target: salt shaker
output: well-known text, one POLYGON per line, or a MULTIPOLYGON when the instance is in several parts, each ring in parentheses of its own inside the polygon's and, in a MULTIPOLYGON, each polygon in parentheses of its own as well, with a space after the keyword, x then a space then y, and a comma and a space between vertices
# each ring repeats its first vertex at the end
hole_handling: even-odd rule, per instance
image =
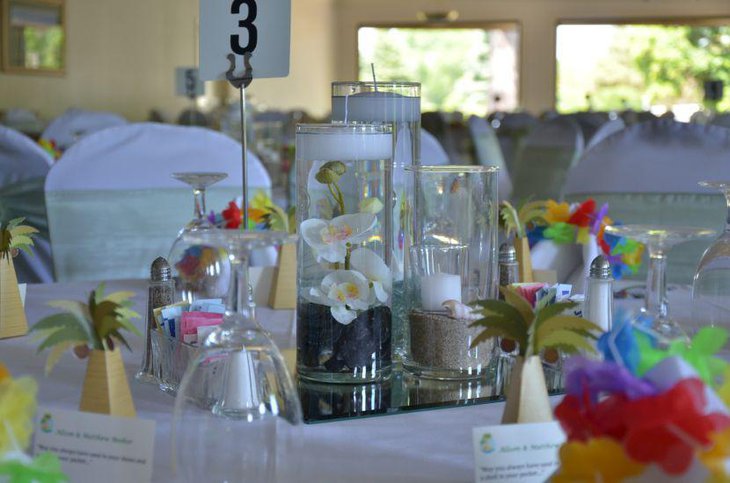
POLYGON ((593 322, 605 331, 610 331, 612 323, 613 293, 613 282, 611 266, 607 258, 603 255, 599 255, 593 259, 591 263, 586 283, 583 317, 593 322))
POLYGON ((155 357, 152 348, 151 338, 154 327, 154 309, 166 306, 174 303, 175 286, 170 265, 165 258, 159 257, 153 261, 150 271, 151 273, 148 293, 147 316, 145 335, 146 339, 145 350, 143 356, 142 363, 139 371, 134 378, 139 382, 159 383, 158 374, 158 370, 159 364, 155 362, 155 357))
POLYGON ((498 256, 499 272, 499 286, 505 286, 519 282, 519 265, 517 261, 516 251, 513 245, 509 243, 503 243, 500 247, 498 256))

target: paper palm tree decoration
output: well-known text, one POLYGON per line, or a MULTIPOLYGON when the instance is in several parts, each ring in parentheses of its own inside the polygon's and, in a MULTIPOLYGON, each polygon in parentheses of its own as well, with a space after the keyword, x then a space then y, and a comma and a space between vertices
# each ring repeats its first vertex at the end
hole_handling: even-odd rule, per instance
POLYGON ((547 208, 546 201, 532 201, 524 203, 519 209, 515 208, 510 202, 504 200, 500 213, 507 235, 515 234, 514 244, 519 265, 520 278, 520 282, 533 282, 532 269, 528 239, 527 238, 527 228, 529 224, 543 223, 547 208))
POLYGON ((33 243, 33 235, 39 231, 30 226, 22 225, 24 218, 16 218, 5 224, 0 224, 0 339, 25 335, 27 331, 27 323, 24 312, 12 257, 20 250, 30 254, 33 243))
POLYGON ((511 371, 506 403, 502 423, 520 423, 548 421, 552 419, 552 412, 548 397, 541 360, 538 354, 545 349, 558 349, 566 353, 575 353, 580 351, 596 352, 591 342, 601 330, 599 326, 585 319, 563 313, 575 306, 575 302, 559 302, 549 305, 545 302, 539 303, 535 308, 514 289, 510 287, 502 287, 501 292, 506 300, 487 300, 474 302, 475 312, 483 317, 471 324, 471 327, 481 327, 485 329, 472 341, 472 347, 494 338, 507 338, 516 341, 518 345, 518 357, 511 371))
POLYGON ((132 324, 131 319, 140 317, 132 309, 131 292, 115 292, 105 296, 103 283, 89 295, 88 303, 64 300, 49 302, 50 306, 64 310, 64 312, 44 318, 33 327, 32 331, 38 333, 42 341, 37 351, 51 349, 46 364, 46 373, 50 372, 63 353, 69 348, 80 347, 91 349, 81 397, 80 410, 122 416, 135 417, 135 412, 119 348, 118 343, 130 348, 122 332, 127 331, 139 336, 141 332, 132 324))

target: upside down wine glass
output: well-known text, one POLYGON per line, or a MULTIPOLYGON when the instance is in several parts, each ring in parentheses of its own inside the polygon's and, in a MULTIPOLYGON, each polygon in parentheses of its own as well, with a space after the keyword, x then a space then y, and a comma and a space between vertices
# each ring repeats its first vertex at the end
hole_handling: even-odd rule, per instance
POLYGON ((704 253, 699 263, 693 282, 692 294, 693 306, 693 314, 702 325, 730 327, 730 181, 704 181, 699 184, 704 187, 716 189, 724 194, 727 206, 727 213, 725 229, 721 235, 704 253))
POLYGON ((615 235, 629 238, 645 244, 648 252, 649 258, 644 306, 642 310, 653 322, 652 328, 666 341, 678 338, 688 339, 686 332, 669 315, 669 305, 667 296, 666 283, 667 254, 674 245, 692 240, 711 237, 715 234, 713 230, 695 227, 675 226, 661 226, 631 224, 608 226, 606 232, 615 235))
POLYGON ((299 433, 303 415, 298 396, 279 350, 268 334, 252 317, 248 301, 248 260, 252 250, 292 242, 295 237, 283 232, 258 232, 212 229, 188 234, 184 237, 189 243, 209 245, 225 249, 229 255, 232 273, 223 324, 214 330, 201 345, 196 357, 191 361, 181 382, 176 399, 172 424, 173 466, 185 482, 253 482, 296 481, 299 433))
POLYGON ((185 241, 184 237, 189 234, 216 228, 206 217, 205 192, 207 188, 227 177, 227 173, 217 172, 184 172, 171 174, 173 178, 189 185, 193 189, 194 203, 194 218, 181 229, 168 255, 168 260, 172 268, 176 287, 176 300, 182 300, 190 303, 199 298, 222 298, 226 292, 226 285, 229 266, 224 250, 204 244, 192 244, 185 241))

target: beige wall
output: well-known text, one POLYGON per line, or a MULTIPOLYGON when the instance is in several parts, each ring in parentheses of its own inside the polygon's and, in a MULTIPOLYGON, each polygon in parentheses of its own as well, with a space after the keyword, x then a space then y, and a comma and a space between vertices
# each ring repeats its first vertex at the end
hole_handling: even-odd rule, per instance
POLYGON ((555 94, 555 27, 560 20, 598 18, 645 17, 730 16, 730 1, 726 0, 448 0, 339 0, 337 9, 336 76, 341 79, 354 78, 356 73, 357 28, 362 25, 399 22, 406 23, 418 23, 417 16, 418 11, 433 12, 456 10, 460 13, 457 22, 500 21, 516 20, 522 24, 522 43, 520 67, 520 95, 522 107, 537 113, 553 107, 555 94))
MULTIPOLYGON (((293 0, 291 75, 285 79, 256 79, 249 90, 255 102, 273 108, 302 108, 319 117, 329 111, 329 84, 331 80, 349 80, 356 76, 356 32, 359 25, 386 22, 415 23, 417 11, 458 10, 460 21, 482 21, 517 20, 522 26, 521 73, 521 105, 527 109, 539 111, 552 107, 554 99, 554 60, 555 27, 560 19, 638 17, 730 16, 730 1, 726 0, 293 0)), ((71 107, 117 111, 132 120, 144 120, 152 107, 174 117, 186 104, 186 99, 173 96, 173 71, 175 66, 192 64, 194 60, 196 0, 67 0, 68 52, 66 74, 63 78, 0 74, 0 108, 27 107, 36 110, 47 120, 71 107)))
MULTIPOLYGON (((67 0, 67 67, 65 77, 0 74, 0 109, 23 107, 34 109, 45 119, 50 119, 70 107, 115 111, 134 121, 145 120, 151 108, 157 108, 170 117, 175 117, 187 104, 186 99, 174 96, 174 67, 193 64, 195 59, 197 0, 67 0)), ((329 108, 329 83, 333 75, 334 62, 332 28, 333 17, 332 0, 293 0, 291 70, 288 79, 254 80, 250 92, 256 100, 275 108, 300 107, 322 116, 329 108)))

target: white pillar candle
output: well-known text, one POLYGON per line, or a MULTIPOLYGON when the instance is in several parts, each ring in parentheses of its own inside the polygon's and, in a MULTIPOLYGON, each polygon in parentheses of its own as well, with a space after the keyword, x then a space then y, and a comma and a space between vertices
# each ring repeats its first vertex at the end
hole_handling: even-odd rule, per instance
POLYGON ((389 123, 420 122, 420 97, 409 97, 390 92, 366 92, 343 96, 332 96, 332 119, 336 121, 359 122, 385 122, 389 123))
POLYGON ((431 311, 436 311, 445 310, 442 304, 448 300, 455 300, 461 303, 461 277, 457 275, 442 273, 437 273, 432 275, 424 276, 421 279, 421 303, 424 310, 431 311))
POLYGON ((392 133, 374 132, 364 132, 355 127, 348 129, 335 129, 328 130, 324 127, 313 131, 303 132, 298 132, 296 138, 296 160, 339 161, 377 160, 392 159, 392 133))

